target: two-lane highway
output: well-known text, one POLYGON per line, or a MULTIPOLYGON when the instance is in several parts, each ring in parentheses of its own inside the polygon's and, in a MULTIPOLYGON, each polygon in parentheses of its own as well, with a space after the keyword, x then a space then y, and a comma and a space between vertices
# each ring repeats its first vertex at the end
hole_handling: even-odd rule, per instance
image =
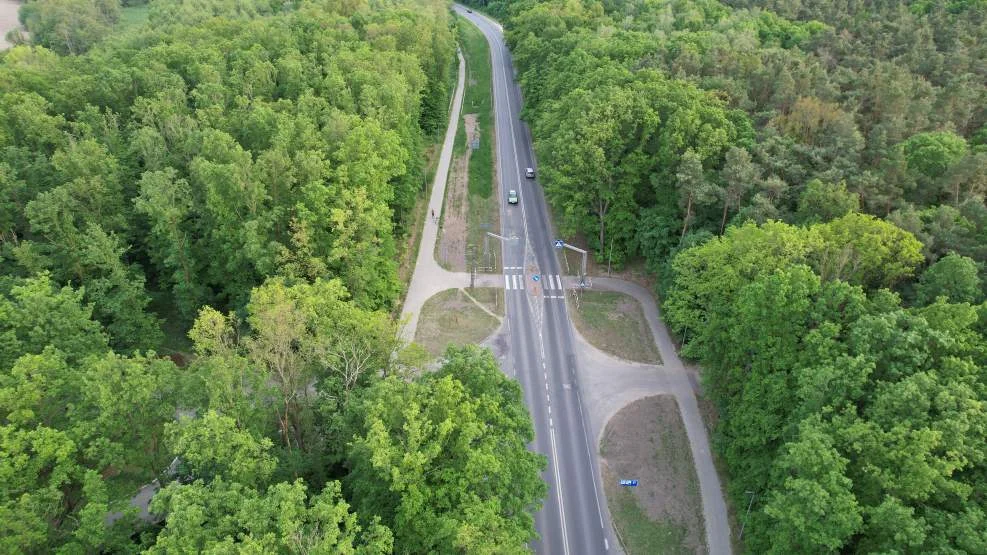
POLYGON ((544 477, 550 488, 544 507, 535 517, 540 539, 533 546, 537 552, 557 555, 606 553, 612 547, 611 527, 598 480, 599 474, 594 456, 595 444, 589 436, 578 383, 572 328, 567 314, 560 268, 553 249, 553 237, 544 198, 535 180, 524 178, 525 167, 537 168, 529 135, 519 117, 521 106, 520 91, 513 78, 513 65, 499 25, 482 15, 467 13, 464 7, 456 5, 456 10, 484 32, 490 46, 496 132, 497 168, 501 189, 502 235, 516 239, 504 242, 502 259, 505 272, 506 305, 513 370, 522 385, 535 428, 535 439, 531 448, 547 456, 549 463, 544 477), (505 194, 510 188, 518 191, 520 200, 517 206, 506 204, 505 194))

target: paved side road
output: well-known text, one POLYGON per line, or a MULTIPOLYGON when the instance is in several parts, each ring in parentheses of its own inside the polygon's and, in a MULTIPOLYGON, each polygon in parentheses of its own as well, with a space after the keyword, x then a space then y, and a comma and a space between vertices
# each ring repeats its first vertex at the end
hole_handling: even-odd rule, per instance
POLYGON ((456 53, 459 61, 456 91, 453 97, 448 126, 440 154, 425 222, 414 270, 402 308, 401 318, 404 323, 400 331, 401 338, 408 342, 413 342, 421 309, 426 300, 445 289, 463 287, 469 284, 469 274, 462 272, 450 272, 439 266, 434 257, 434 253, 438 230, 438 222, 432 219, 431 214, 435 214, 437 218, 441 215, 454 142, 459 122, 465 82, 465 61, 460 51, 456 53))
POLYGON ((614 291, 630 295, 640 303, 662 358, 661 386, 676 397, 691 447, 700 487, 709 553, 716 555, 731 553, 729 521, 719 478, 713 463, 708 435, 700 414, 695 394, 687 370, 678 356, 675 345, 664 323, 654 298, 649 290, 636 284, 612 278, 593 277, 593 288, 614 291))

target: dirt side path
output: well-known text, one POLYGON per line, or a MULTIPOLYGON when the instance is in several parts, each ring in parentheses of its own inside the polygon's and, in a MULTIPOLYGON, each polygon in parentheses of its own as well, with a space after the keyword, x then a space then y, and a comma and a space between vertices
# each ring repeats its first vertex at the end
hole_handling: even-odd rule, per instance
MULTIPOLYGON (((436 257, 441 265, 450 271, 467 271, 466 251, 469 205, 468 193, 469 179, 469 164, 471 151, 468 147, 464 154, 455 158, 452 163, 442 216, 442 225, 436 251, 436 257)), ((464 114, 463 119, 467 144, 477 136, 477 114, 464 114)))

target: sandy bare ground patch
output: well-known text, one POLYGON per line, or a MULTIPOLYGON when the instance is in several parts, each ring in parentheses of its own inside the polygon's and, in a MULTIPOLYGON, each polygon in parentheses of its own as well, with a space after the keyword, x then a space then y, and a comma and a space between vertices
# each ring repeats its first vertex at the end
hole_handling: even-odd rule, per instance
MULTIPOLYGON (((478 344, 495 332, 501 323, 496 311, 496 306, 477 305, 483 302, 473 298, 462 289, 449 289, 430 298, 423 305, 415 336, 415 342, 423 346, 434 356, 439 356, 449 344, 459 345, 478 344)), ((478 288, 472 292, 482 299, 495 299, 478 288)), ((499 304, 503 305, 503 300, 499 297, 499 304)))
POLYGON ((629 555, 657 553, 706 553, 704 527, 698 482, 688 441, 674 396, 656 395, 635 401, 618 412, 608 423, 601 444, 601 468, 609 506, 623 546, 629 555), (638 479, 638 487, 620 487, 619 479, 638 479))
POLYGON ((570 298, 570 317, 579 333, 592 345, 602 351, 622 359, 649 364, 660 364, 661 360, 655 341, 647 324, 641 305, 635 298, 625 294, 613 292, 589 290, 582 292, 576 304, 576 298, 570 298))
MULTIPOLYGON (((450 171, 450 179, 446 193, 445 204, 442 217, 442 226, 436 253, 439 263, 447 269, 454 271, 466 271, 466 248, 469 204, 468 195, 470 149, 467 147, 465 154, 454 159, 450 171)), ((477 134, 477 114, 467 114, 463 116, 467 145, 477 134)))
POLYGON ((6 34, 11 30, 21 26, 18 17, 18 11, 21 5, 20 1, 16 0, 0 0, 0 50, 4 50, 13 45, 5 40, 6 34))

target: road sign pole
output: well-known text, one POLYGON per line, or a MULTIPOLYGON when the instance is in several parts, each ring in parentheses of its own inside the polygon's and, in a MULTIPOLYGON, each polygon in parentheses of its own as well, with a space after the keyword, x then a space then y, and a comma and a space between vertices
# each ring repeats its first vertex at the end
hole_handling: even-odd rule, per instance
POLYGON ((571 245, 563 243, 563 246, 568 249, 573 250, 582 254, 581 270, 580 277, 580 287, 586 287, 587 285, 586 279, 587 265, 587 251, 571 245))

